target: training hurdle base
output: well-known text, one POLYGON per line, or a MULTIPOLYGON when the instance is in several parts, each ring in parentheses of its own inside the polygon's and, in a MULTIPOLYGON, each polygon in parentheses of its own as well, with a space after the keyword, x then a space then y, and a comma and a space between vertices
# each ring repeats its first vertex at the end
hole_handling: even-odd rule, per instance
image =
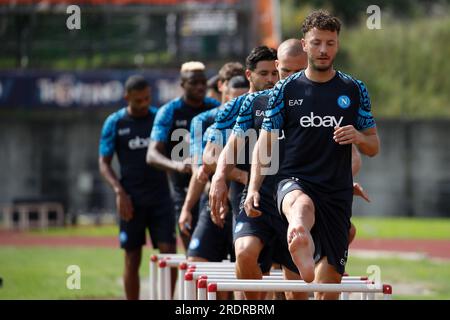
MULTIPOLYGON (((171 281, 170 268, 178 268, 178 294, 177 298, 180 300, 186 300, 207 299, 209 284, 220 284, 218 291, 283 291, 306 292, 314 292, 314 285, 324 286, 325 284, 308 284, 300 280, 285 280, 283 279, 281 270, 272 270, 269 276, 265 276, 260 280, 252 280, 236 279, 234 268, 234 264, 228 261, 222 262, 187 262, 184 255, 167 255, 163 254, 152 256, 150 260, 150 272, 149 281, 150 299, 155 300, 170 300, 172 297, 170 285, 171 281), (252 288, 226 290, 221 287, 222 282, 228 285, 236 284, 240 286, 250 285, 252 288), (256 285, 268 286, 268 289, 254 289, 256 285), (292 287, 296 285, 302 285, 299 287, 292 287), (287 283, 287 287, 282 287, 287 283), (199 280, 206 280, 202 282, 199 280)), ((318 292, 340 292, 340 299, 348 301, 350 292, 356 292, 361 293, 361 299, 366 300, 371 300, 375 299, 375 293, 383 293, 385 299, 390 299, 392 289, 390 285, 376 286, 373 282, 367 281, 367 277, 353 276, 344 276, 341 284, 326 284, 332 286, 330 288, 324 287, 323 291, 318 292), (350 285, 355 285, 358 287, 347 287, 350 285), (337 286, 346 286, 343 289, 337 286)))
POLYGON ((202 292, 197 295, 202 298, 206 296, 208 300, 217 300, 217 292, 224 291, 239 291, 258 292, 262 291, 271 292, 282 292, 286 291, 297 292, 306 292, 310 293, 315 292, 328 292, 341 293, 341 300, 342 298, 342 293, 358 292, 366 294, 361 296, 367 299, 375 299, 375 293, 382 293, 385 300, 392 300, 392 287, 387 284, 379 285, 363 283, 356 283, 326 284, 304 283, 292 283, 296 280, 285 280, 274 282, 265 282, 262 280, 240 280, 235 282, 231 281, 215 281, 207 284, 206 279, 200 279, 199 288, 202 292), (207 294, 205 293, 207 289, 207 294))

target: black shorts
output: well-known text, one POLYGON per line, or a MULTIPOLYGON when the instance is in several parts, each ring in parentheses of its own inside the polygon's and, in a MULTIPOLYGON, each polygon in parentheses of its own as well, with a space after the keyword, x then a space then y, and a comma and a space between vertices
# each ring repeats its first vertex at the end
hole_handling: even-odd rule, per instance
POLYGON ((232 240, 232 222, 233 218, 230 211, 227 215, 223 229, 219 227, 212 222, 210 215, 210 208, 208 204, 208 199, 207 195, 202 195, 201 203, 200 207, 202 207, 196 228, 195 228, 190 241, 187 254, 188 257, 200 257, 212 262, 220 262, 228 258, 232 261, 235 261, 234 256, 234 248, 232 240))
POLYGON ((324 194, 317 191, 309 184, 297 178, 290 178, 282 180, 278 185, 277 198, 278 209, 284 221, 286 219, 282 211, 282 202, 286 194, 294 190, 299 190, 303 192, 311 198, 314 204, 315 210, 315 223, 311 231, 315 247, 314 259, 316 263, 324 257, 326 257, 329 264, 335 267, 336 271, 342 275, 345 271, 348 254, 350 221, 352 205, 352 191, 348 191, 332 194, 324 194))
POLYGON ((244 189, 246 186, 238 182, 232 181, 230 182, 229 191, 229 198, 231 205, 233 215, 235 218, 239 215, 241 204, 241 200, 244 189))
MULTIPOLYGON (((261 216, 253 218, 247 216, 242 205, 238 218, 236 220, 236 226, 234 230, 234 241, 241 237, 248 236, 256 236, 264 243, 264 247, 258 259, 262 272, 264 273, 269 271, 273 262, 283 265, 292 271, 298 273, 298 271, 292 260, 288 249, 286 237, 287 229, 287 222, 282 220, 277 210, 273 196, 270 192, 265 192, 262 188, 260 191, 260 205, 259 209, 263 213, 261 216)), ((244 203, 247 189, 244 189, 242 203, 244 203)))
POLYGON ((169 198, 166 202, 162 202, 158 204, 143 206, 134 205, 134 216, 128 222, 122 219, 120 221, 120 232, 119 237, 121 249, 122 248, 129 251, 136 249, 146 244, 146 229, 148 229, 153 247, 157 249, 158 243, 176 244, 175 223, 173 209, 169 198))

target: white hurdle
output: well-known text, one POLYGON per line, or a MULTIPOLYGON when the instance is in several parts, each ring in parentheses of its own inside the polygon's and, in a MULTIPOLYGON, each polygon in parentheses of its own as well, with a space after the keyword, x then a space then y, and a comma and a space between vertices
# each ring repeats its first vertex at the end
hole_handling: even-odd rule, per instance
POLYGON ((208 290, 207 297, 208 300, 217 300, 217 292, 222 291, 249 291, 253 292, 262 291, 268 291, 272 292, 279 291, 306 292, 345 292, 378 293, 382 293, 385 300, 391 300, 392 292, 392 288, 389 284, 377 285, 363 284, 359 283, 339 284, 326 284, 304 283, 293 283, 289 280, 287 280, 276 282, 263 282, 260 280, 248 280, 235 282, 223 280, 225 281, 215 281, 208 284, 207 289, 208 290))
MULTIPOLYGON (((203 300, 207 295, 207 285, 210 283, 225 282, 230 284, 233 283, 244 283, 248 281, 244 279, 233 279, 228 276, 226 278, 220 277, 199 276, 197 282, 197 300, 203 300), (206 283, 206 285, 203 284, 206 283)), ((270 285, 275 284, 283 284, 288 283, 289 285, 298 284, 304 285, 308 283, 302 280, 286 280, 277 276, 272 277, 270 276, 266 276, 259 280, 250 280, 253 284, 253 281, 257 281, 258 284, 266 284, 270 285)), ((373 281, 365 280, 344 280, 341 284, 346 286, 355 284, 360 285, 373 286, 375 285, 373 281)), ((373 296, 373 299, 361 299, 364 300, 374 300, 376 296, 373 296)), ((296 291, 294 290, 284 290, 287 291, 296 291)), ((251 290, 244 290, 247 291, 253 291, 251 290)), ((195 282, 195 276, 194 279, 195 282)))
MULTIPOLYGON (((169 300, 172 298, 171 291, 171 277, 170 268, 178 268, 178 300, 186 300, 205 299, 209 296, 209 284, 220 284, 218 291, 278 291, 274 289, 278 285, 282 286, 287 283, 288 287, 279 291, 293 291, 313 292, 310 285, 318 285, 314 284, 306 283, 302 280, 284 280, 281 270, 271 270, 270 275, 264 277, 260 280, 251 280, 237 279, 235 273, 235 264, 229 261, 219 262, 188 262, 184 255, 172 255, 161 254, 159 255, 153 255, 150 260, 149 291, 149 299, 169 300), (236 284, 238 287, 248 285, 250 281, 252 287, 243 289, 223 290, 221 283, 225 283, 230 286, 236 284), (254 290, 255 285, 269 286, 269 289, 262 289, 254 290), (302 285, 297 289, 292 290, 291 285, 302 285), (206 280, 201 282, 198 280, 206 280)), ((361 293, 361 299, 368 300, 375 298, 375 293, 380 292, 381 288, 374 289, 372 284, 372 291, 366 291, 342 290, 333 292, 341 292, 340 300, 349 300, 349 292, 357 292, 361 293)), ((343 276, 341 285, 348 289, 348 285, 363 285, 368 286, 367 277, 362 276, 347 276, 343 276)), ((383 292, 386 299, 391 294, 383 292)), ((384 289, 383 285, 383 290, 387 291, 390 289, 384 289)), ((385 288, 392 288, 388 286, 385 288)))
POLYGON ((225 272, 234 272, 234 264, 228 261, 222 262, 196 262, 194 263, 186 261, 186 258, 175 255, 169 255, 162 254, 158 255, 153 255, 150 260, 150 271, 149 282, 150 297, 157 299, 171 299, 171 277, 170 268, 178 268, 178 300, 184 300, 185 284, 185 274, 197 268, 204 271, 203 272, 217 270, 225 272), (164 298, 163 298, 158 294, 158 290, 164 294, 164 298), (158 262, 165 261, 162 267, 158 262), (162 281, 162 277, 164 277, 165 281, 162 281), (158 272, 153 271, 158 269, 158 272), (161 268, 164 270, 159 270, 161 268))
POLYGON ((158 259, 156 255, 152 255, 150 258, 149 265, 149 299, 152 300, 156 300, 158 299, 157 290, 157 263, 158 259))
POLYGON ((171 277, 170 268, 177 267, 182 262, 186 260, 185 254, 155 254, 150 257, 149 264, 149 300, 158 300, 171 299, 171 277), (160 267, 159 262, 164 260, 167 267, 160 267), (165 280, 162 280, 162 277, 158 276, 159 273, 163 273, 165 280), (165 296, 160 296, 158 291, 164 292, 165 296), (162 286, 161 281, 164 281, 164 289, 160 287, 162 286), (163 271, 158 269, 163 268, 163 271))
MULTIPOLYGON (((305 284, 304 280, 285 280, 281 274, 277 274, 265 276, 261 279, 253 280, 237 279, 234 272, 206 272, 188 271, 186 274, 185 281, 191 281, 189 288, 185 285, 185 289, 183 299, 195 300, 197 296, 199 298, 207 295, 207 287, 205 286, 199 287, 200 283, 200 280, 206 280, 207 284, 216 281, 221 281, 237 283, 244 281, 256 281, 256 283, 278 283, 282 281, 286 281, 290 283, 305 284)), ((342 283, 346 285, 349 284, 367 284, 365 285, 373 284, 373 282, 367 280, 367 277, 349 277, 347 276, 343 278, 342 283)))

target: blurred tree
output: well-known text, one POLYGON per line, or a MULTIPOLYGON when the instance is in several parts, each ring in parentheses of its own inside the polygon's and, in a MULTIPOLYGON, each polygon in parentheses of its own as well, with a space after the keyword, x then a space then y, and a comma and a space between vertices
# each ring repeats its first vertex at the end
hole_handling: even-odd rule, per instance
POLYGON ((287 32, 294 30, 295 26, 289 26, 296 23, 298 28, 302 20, 294 19, 302 15, 304 10, 308 8, 308 12, 313 8, 320 8, 327 9, 340 18, 347 25, 353 25, 358 23, 362 17, 366 15, 366 10, 368 6, 374 4, 378 5, 384 13, 391 13, 398 18, 414 18, 439 12, 441 8, 450 6, 450 0, 377 0, 376 3, 372 0, 286 0, 281 2, 282 10, 282 16, 283 30, 287 32))

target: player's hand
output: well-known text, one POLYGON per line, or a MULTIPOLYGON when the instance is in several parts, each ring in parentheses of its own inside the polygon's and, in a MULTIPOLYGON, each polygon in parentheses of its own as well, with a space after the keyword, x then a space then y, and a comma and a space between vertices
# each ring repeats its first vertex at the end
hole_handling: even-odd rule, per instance
POLYGON ((120 218, 126 221, 130 221, 133 217, 133 213, 134 209, 130 198, 124 191, 119 191, 116 195, 116 205, 120 218))
POLYGON ((212 179, 210 188, 209 197, 209 202, 211 210, 211 218, 213 222, 219 226, 223 226, 223 223, 219 222, 221 221, 220 217, 224 210, 227 205, 227 199, 228 189, 226 183, 225 178, 214 175, 212 179))
POLYGON ((226 205, 221 205, 219 211, 219 215, 214 215, 211 210, 210 214, 212 222, 218 226, 219 228, 223 228, 225 223, 225 219, 227 214, 229 210, 229 206, 228 205, 226 201, 225 204, 226 205))
POLYGON ((205 184, 207 183, 209 179, 209 175, 205 168, 206 167, 202 165, 202 167, 201 165, 197 171, 197 175, 196 177, 199 182, 205 184))
POLYGON ((187 162, 177 162, 176 165, 176 171, 180 173, 191 173, 192 171, 191 164, 187 162))
POLYGON ((357 145, 361 143, 362 138, 361 137, 362 134, 357 130, 355 129, 353 125, 346 125, 348 126, 340 127, 336 126, 334 129, 334 134, 333 138, 336 142, 340 144, 340 145, 355 144, 357 145))
POLYGON ((191 234, 192 224, 192 215, 191 211, 186 209, 183 207, 180 215, 178 223, 180 232, 188 236, 191 234))
POLYGON ((247 194, 244 204, 244 208, 246 213, 248 217, 257 217, 263 214, 261 211, 257 209, 259 205, 260 196, 258 191, 249 191, 247 194))
POLYGON ((368 202, 372 202, 371 201, 368 195, 364 190, 360 184, 358 183, 353 183, 353 192, 354 196, 359 196, 361 197, 368 202))

